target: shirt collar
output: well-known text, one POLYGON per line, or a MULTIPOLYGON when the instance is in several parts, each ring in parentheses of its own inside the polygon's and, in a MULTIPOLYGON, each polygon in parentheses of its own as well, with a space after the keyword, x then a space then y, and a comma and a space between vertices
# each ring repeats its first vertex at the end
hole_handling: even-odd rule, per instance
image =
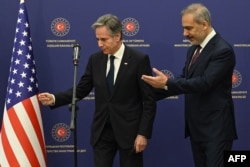
MULTIPOLYGON (((115 58, 121 59, 123 55, 125 48, 125 46, 122 42, 121 46, 116 53, 115 53, 112 55, 116 57, 115 58)), ((110 56, 110 55, 109 54, 109 56, 110 56)))
POLYGON ((200 45, 202 48, 203 49, 207 44, 216 34, 215 30, 213 29, 207 36, 200 45))

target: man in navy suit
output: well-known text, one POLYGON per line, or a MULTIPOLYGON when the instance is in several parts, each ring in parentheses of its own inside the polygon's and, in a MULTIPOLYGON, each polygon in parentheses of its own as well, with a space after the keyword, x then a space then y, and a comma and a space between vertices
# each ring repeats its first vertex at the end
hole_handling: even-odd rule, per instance
POLYGON ((217 33, 216 33, 211 24, 211 18, 209 10, 203 4, 191 4, 181 12, 182 18, 183 35, 189 39, 192 45, 188 50, 186 62, 181 75, 177 78, 173 79, 169 78, 154 67, 153 70, 157 76, 152 77, 152 76, 143 75, 142 79, 156 88, 157 96, 158 100, 172 95, 185 94, 185 137, 191 136, 190 138, 195 165, 197 167, 223 167, 223 154, 225 150, 231 150, 233 142, 237 138, 234 113, 234 106, 231 93, 232 83, 232 76, 235 65, 235 55, 231 46, 217 33), (196 61, 192 60, 197 50, 199 54, 196 61))
MULTIPOLYGON (((156 109, 155 95, 152 87, 141 79, 141 75, 146 74, 150 76, 152 72, 148 55, 135 50, 124 45, 122 41, 122 24, 115 15, 108 14, 100 17, 92 26, 95 31, 97 41, 100 51, 91 55, 84 74, 81 78, 76 89, 76 95, 77 99, 81 99, 88 95, 94 87, 95 93, 95 110, 91 132, 91 145, 93 146, 95 167, 112 167, 115 155, 119 150, 120 158, 120 167, 143 167, 143 152, 146 148, 148 139, 151 138, 156 109), (114 68, 113 91, 110 93, 106 77, 111 66, 110 59, 114 55, 114 68)), ((72 89, 66 91, 53 94, 47 92, 39 94, 39 99, 42 104, 55 108, 72 102, 72 89)))

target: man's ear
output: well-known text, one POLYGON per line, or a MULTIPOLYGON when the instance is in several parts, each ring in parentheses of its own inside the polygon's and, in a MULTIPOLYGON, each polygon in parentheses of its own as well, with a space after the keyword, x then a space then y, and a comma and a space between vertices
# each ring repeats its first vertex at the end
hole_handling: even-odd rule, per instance
POLYGON ((116 41, 119 42, 121 39, 121 33, 117 33, 115 36, 116 41))

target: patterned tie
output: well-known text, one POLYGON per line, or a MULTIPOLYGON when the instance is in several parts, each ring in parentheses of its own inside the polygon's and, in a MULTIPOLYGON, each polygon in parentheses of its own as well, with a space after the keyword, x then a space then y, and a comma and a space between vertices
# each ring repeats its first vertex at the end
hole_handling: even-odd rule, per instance
POLYGON ((110 67, 107 77, 107 82, 109 90, 109 91, 110 96, 113 92, 114 84, 114 58, 115 58, 112 54, 110 57, 110 67))
POLYGON ((200 53, 201 46, 199 44, 196 49, 196 51, 192 58, 190 63, 188 69, 190 69, 190 67, 194 64, 198 57, 200 53))

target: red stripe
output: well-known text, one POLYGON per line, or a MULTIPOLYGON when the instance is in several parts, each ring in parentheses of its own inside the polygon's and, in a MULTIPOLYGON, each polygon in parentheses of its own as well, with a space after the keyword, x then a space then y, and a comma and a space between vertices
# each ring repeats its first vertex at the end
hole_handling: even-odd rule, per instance
MULTIPOLYGON (((42 133, 41 127, 40 126, 39 121, 36 114, 35 110, 29 97, 28 99, 24 100, 23 103, 28 115, 29 115, 29 117, 34 129, 35 129, 36 134, 39 141, 38 141, 40 145, 41 151, 42 149, 44 160, 46 156, 45 151, 45 147, 43 138, 42 133)), ((37 96, 36 97, 37 99, 37 96)))
MULTIPOLYGON (((1 137, 3 149, 7 160, 10 166, 20 166, 20 165, 15 154, 12 149, 11 145, 8 140, 5 129, 4 124, 4 120, 3 122, 1 132, 1 137)), ((10 112, 5 112, 8 114, 10 112)), ((7 115, 5 116, 8 117, 7 115)))
MULTIPOLYGON (((36 156, 33 148, 31 144, 30 140, 27 135, 21 123, 16 114, 16 112, 26 112, 24 111, 16 111, 12 108, 11 107, 11 112, 8 111, 10 116, 9 116, 14 130, 19 141, 29 161, 32 166, 40 166, 39 163, 39 162, 36 156)), ((30 111, 28 112, 33 112, 31 111, 30 111)))

